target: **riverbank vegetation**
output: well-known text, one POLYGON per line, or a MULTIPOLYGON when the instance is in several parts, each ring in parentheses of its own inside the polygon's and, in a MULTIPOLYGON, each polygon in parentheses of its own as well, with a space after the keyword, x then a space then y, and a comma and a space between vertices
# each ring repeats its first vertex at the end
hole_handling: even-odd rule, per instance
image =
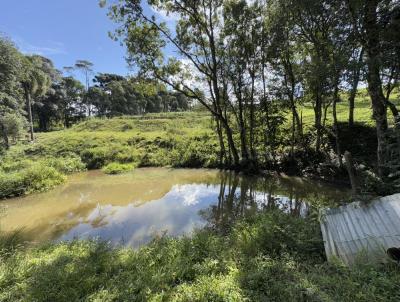
MULTIPOLYGON (((1 38, 1 87, 0 121, 2 146, 6 150, 25 135, 24 128, 29 130, 28 140, 35 141, 35 131, 47 131, 73 128, 62 133, 62 139, 52 143, 57 134, 37 137, 38 143, 25 148, 26 155, 60 156, 70 152, 81 159, 87 169, 101 168, 113 162, 124 164, 136 163, 141 166, 162 165, 198 167, 222 167, 253 173, 263 170, 283 171, 294 174, 322 177, 326 179, 352 179, 354 192, 386 194, 398 190, 400 153, 398 132, 399 77, 398 48, 398 9, 389 3, 354 1, 261 1, 177 2, 167 0, 151 3, 155 11, 163 11, 179 18, 166 27, 160 14, 149 16, 135 0, 100 2, 109 7, 109 15, 119 26, 112 36, 127 47, 127 62, 136 72, 128 77, 105 73, 94 74, 93 63, 80 59, 71 67, 66 67, 63 73, 57 70, 49 59, 38 55, 23 55, 5 38, 1 38), (197 119, 194 115, 193 123, 201 122, 198 133, 181 130, 179 124, 166 135, 152 134, 130 136, 134 128, 144 132, 165 125, 151 122, 151 113, 181 112, 194 109, 205 110, 210 117, 197 119), (101 119, 144 114, 143 123, 134 125, 126 119, 117 119, 104 123, 101 119), (118 135, 109 136, 106 130, 95 136, 91 130, 120 126, 118 135), (75 72, 81 72, 85 77, 85 86, 71 76, 75 72), (167 45, 174 56, 163 53, 167 45), (206 130, 202 129, 207 118, 206 130)), ((182 116, 184 128, 192 115, 182 116)))
MULTIPOLYGON (((62 182, 68 174, 88 169, 100 169, 109 174, 121 173, 131 170, 135 167, 162 166, 198 168, 202 167, 213 168, 220 168, 218 139, 213 129, 214 124, 206 111, 192 112, 148 114, 144 116, 108 118, 94 118, 83 121, 65 130, 37 133, 35 143, 20 142, 3 153, 0 165, 0 198, 4 198, 48 190, 62 182)), ((372 154, 376 145, 371 110, 366 106, 369 100, 361 95, 356 100, 355 120, 357 121, 353 127, 362 135, 355 137, 345 127, 348 109, 348 104, 343 102, 338 105, 338 119, 343 128, 343 146, 354 154, 360 164, 371 165, 375 158, 372 154)), ((295 162, 286 156, 283 149, 275 169, 287 173, 315 176, 314 167, 319 165, 318 158, 297 157, 295 162)), ((337 175, 337 170, 332 170, 332 165, 319 166, 321 175, 332 182, 337 175)), ((305 118, 312 115, 312 110, 307 104, 299 108, 305 118)), ((291 128, 290 122, 282 125, 282 137, 291 128)), ((375 186, 381 182, 368 183, 370 191, 375 186)), ((263 165, 259 169, 268 169, 269 165, 263 165)), ((327 119, 327 123, 331 123, 331 119, 327 119)), ((333 147, 332 142, 329 148, 333 147)))
MULTIPOLYGON (((100 169, 109 174, 123 173, 139 167, 157 166, 230 169, 247 173, 274 171, 352 184, 353 195, 383 195, 400 191, 400 119, 399 115, 400 45, 400 9, 397 1, 323 0, 265 0, 249 1, 111 0, 100 2, 118 28, 109 35, 127 48, 127 62, 134 72, 129 76, 94 72, 95 67, 90 61, 80 60, 60 72, 46 56, 24 54, 6 37, 0 37, 0 199, 49 190, 65 181, 69 174, 87 169, 100 169), (84 85, 72 76, 79 71, 84 77, 84 85)), ((326 263, 316 209, 308 217, 299 217, 274 209, 264 209, 253 215, 230 220, 223 228, 215 221, 189 238, 156 238, 151 244, 135 250, 89 240, 57 243, 35 246, 23 240, 24 230, 9 234, 0 234, 0 301, 267 301, 400 301, 399 266, 391 263, 373 265, 361 262, 351 268, 335 263, 326 263)))
MULTIPOLYGON (((398 136, 399 111, 390 98, 394 90, 398 86, 399 74, 398 46, 399 14, 398 6, 390 1, 280 1, 215 1, 191 2, 170 0, 149 2, 159 14, 149 15, 140 3, 132 0, 119 1, 109 1, 109 15, 119 26, 112 36, 126 46, 128 53, 127 61, 133 67, 203 105, 213 117, 221 155, 219 161, 224 165, 240 169, 257 170, 262 164, 275 168, 281 156, 287 156, 291 166, 301 157, 314 157, 321 164, 329 163, 340 172, 344 167, 343 132, 337 117, 337 105, 343 101, 341 92, 345 91, 349 105, 348 125, 353 137, 359 133, 354 127, 354 100, 361 82, 367 86, 376 130, 376 159, 371 171, 380 180, 394 186, 398 185, 400 151, 398 136), (313 110, 312 131, 307 132, 298 106, 308 102, 313 110), (167 24, 164 18, 164 14, 175 16, 178 21, 167 24), (331 109, 332 125, 328 126, 326 122, 329 107, 331 109), (280 126, 286 121, 292 125, 286 133, 280 126), (333 148, 327 143, 330 138, 335 142, 333 148)), ((359 192, 356 177, 352 177, 354 191, 359 192)), ((348 167, 349 174, 353 174, 354 167, 348 167)), ((108 1, 101 1, 104 6, 108 1)))
POLYGON ((319 225, 315 215, 305 218, 298 218, 276 210, 269 209, 250 217, 232 221, 221 229, 217 221, 211 221, 208 229, 196 232, 192 238, 175 239, 163 237, 156 239, 150 244, 137 250, 118 247, 114 248, 103 242, 89 241, 76 241, 69 243, 50 244, 38 247, 24 247, 17 238, 24 233, 0 240, 0 301, 187 301, 375 301, 399 301, 400 290, 398 282, 400 272, 396 264, 374 265, 362 262, 350 269, 337 262, 329 264, 325 261, 319 225))

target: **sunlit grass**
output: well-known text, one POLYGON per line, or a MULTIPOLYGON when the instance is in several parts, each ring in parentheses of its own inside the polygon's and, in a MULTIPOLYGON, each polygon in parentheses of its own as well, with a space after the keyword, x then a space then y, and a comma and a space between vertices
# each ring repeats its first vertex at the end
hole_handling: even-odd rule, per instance
POLYGON ((373 266, 368 264, 350 269, 338 263, 328 264, 323 257, 323 245, 316 218, 297 218, 278 211, 267 211, 246 220, 237 221, 226 235, 221 235, 218 231, 204 230, 196 232, 192 238, 160 238, 138 250, 120 247, 112 247, 106 243, 93 241, 75 241, 71 243, 50 244, 28 249, 17 249, 0 262, 0 301, 198 301, 388 301, 398 301, 400 297, 398 285, 399 269, 391 264, 373 266))
MULTIPOLYGON (((367 126, 374 127, 375 125, 372 114, 371 101, 369 96, 366 90, 364 89, 359 91, 355 100, 354 118, 354 122, 363 124, 367 126)), ((313 108, 311 104, 303 104, 298 107, 299 113, 302 116, 303 122, 306 128, 312 127, 314 124, 314 112, 313 108)), ((349 116, 349 104, 347 95, 342 95, 342 101, 337 104, 337 114, 338 122, 347 123, 349 116)), ((333 121, 332 110, 332 106, 329 106, 327 113, 326 125, 331 126, 333 121)), ((390 100, 399 107, 400 105, 400 99, 398 93, 392 93, 390 100)), ((391 113, 388 108, 388 119, 389 123, 392 123, 391 113)))
POLYGON ((45 133, 37 133, 35 143, 21 143, 12 147, 2 158, 0 165, 0 198, 12 197, 50 189, 64 181, 66 174, 81 171, 85 169, 99 169, 104 168, 105 173, 114 174, 130 170, 134 167, 161 166, 198 167, 214 167, 218 166, 217 155, 218 149, 215 134, 211 127, 211 120, 209 115, 205 113, 181 113, 151 114, 144 116, 133 116, 108 119, 91 118, 76 125, 69 129, 45 133))

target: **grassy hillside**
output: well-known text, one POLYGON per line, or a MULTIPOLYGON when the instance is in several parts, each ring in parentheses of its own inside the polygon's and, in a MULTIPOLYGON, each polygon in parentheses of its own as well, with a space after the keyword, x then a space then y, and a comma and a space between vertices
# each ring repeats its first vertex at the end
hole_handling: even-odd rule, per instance
MULTIPOLYGON (((372 117, 371 101, 366 89, 360 89, 355 100, 354 119, 356 123, 360 123, 372 127, 376 126, 372 117)), ((337 115, 339 123, 347 123, 349 114, 349 107, 348 98, 346 94, 341 97, 342 101, 337 104, 337 115)), ((299 107, 299 112, 302 113, 303 118, 303 122, 306 127, 312 126, 314 122, 314 112, 311 104, 305 104, 299 107)), ((400 99, 398 93, 392 93, 390 100, 399 107, 400 105, 400 99)), ((327 113, 327 125, 332 125, 332 106, 329 106, 327 113)), ((392 121, 391 114, 388 109, 388 120, 391 124, 392 121)))
POLYGON ((111 119, 91 119, 74 126, 70 129, 45 133, 38 133, 34 144, 24 143, 14 146, 3 156, 0 165, 0 198, 4 198, 48 189, 62 182, 66 174, 86 169, 96 169, 103 168, 106 172, 115 173, 139 166, 216 167, 218 147, 215 135, 211 128, 210 116, 204 113, 171 113, 167 114, 148 115, 144 117, 126 117, 111 119))
MULTIPOLYGON (((37 134, 35 143, 21 143, 12 147, 6 154, 1 155, 0 170, 0 199, 49 189, 63 182, 67 174, 86 169, 98 169, 103 168, 106 173, 114 174, 130 170, 136 167, 155 166, 194 167, 217 167, 219 147, 216 136, 212 128, 210 116, 207 112, 187 112, 183 113, 169 113, 107 119, 90 119, 74 126, 70 129, 37 134)), ((343 144, 343 150, 349 150, 361 160, 365 161, 374 159, 376 142, 369 99, 363 91, 356 100, 355 120, 358 124, 357 133, 363 133, 356 137, 344 128, 342 132, 343 144)), ((312 127, 314 118, 314 113, 311 105, 307 104, 299 107, 299 111, 302 115, 306 131, 312 127)), ((345 125, 348 117, 348 105, 347 101, 340 102, 337 109, 339 121, 345 125)), ((329 126, 332 120, 331 115, 328 110, 327 125, 329 126)), ((286 127, 290 127, 290 115, 287 120, 286 127)))

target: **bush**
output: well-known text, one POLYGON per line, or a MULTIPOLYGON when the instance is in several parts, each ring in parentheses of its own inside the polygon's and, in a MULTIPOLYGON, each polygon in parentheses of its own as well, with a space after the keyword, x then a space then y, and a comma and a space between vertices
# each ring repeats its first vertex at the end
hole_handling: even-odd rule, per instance
POLYGON ((111 148, 105 147, 95 147, 97 148, 92 148, 84 150, 81 152, 81 156, 82 160, 86 165, 88 169, 98 169, 103 167, 107 162, 111 156, 111 153, 114 152, 111 148))
POLYGON ((175 167, 187 167, 191 168, 210 167, 218 167, 218 148, 216 142, 211 140, 206 136, 204 137, 197 137, 187 140, 180 141, 172 151, 170 156, 171 156, 172 165, 175 167))
POLYGON ((0 173, 0 199, 3 198, 18 196, 35 192, 42 192, 51 189, 65 181, 65 176, 52 167, 45 166, 41 163, 37 163, 25 169, 19 171, 10 173, 0 173))
POLYGON ((172 165, 171 164, 170 152, 168 150, 160 148, 148 148, 148 151, 144 153, 144 154, 141 158, 139 164, 140 167, 159 167, 172 165))
POLYGON ((134 169, 134 164, 122 164, 113 162, 113 163, 108 164, 104 167, 103 167, 102 171, 107 174, 119 174, 123 173, 128 172, 134 169))
POLYGON ((127 163, 138 162, 142 156, 140 150, 135 149, 120 145, 109 145, 107 146, 102 146, 91 148, 85 149, 81 152, 81 156, 82 160, 86 165, 88 169, 99 169, 110 163, 115 162, 122 163, 127 163))
POLYGON ((85 165, 81 160, 81 158, 73 154, 65 156, 61 158, 49 158, 45 160, 49 166, 54 168, 58 171, 65 174, 68 174, 85 170, 86 166, 85 165))

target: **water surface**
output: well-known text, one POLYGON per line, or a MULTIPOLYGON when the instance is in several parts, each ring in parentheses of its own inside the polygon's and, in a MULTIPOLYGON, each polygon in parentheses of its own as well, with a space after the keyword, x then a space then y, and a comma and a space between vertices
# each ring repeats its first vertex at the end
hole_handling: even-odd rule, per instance
POLYGON ((239 217, 252 214, 261 210, 277 208, 291 215, 304 216, 308 214, 312 206, 336 203, 347 198, 347 189, 297 178, 283 177, 244 177, 231 172, 201 169, 197 170, 190 169, 146 168, 136 170, 131 173, 113 176, 106 175, 99 171, 90 171, 70 176, 65 184, 49 192, 9 200, 0 202, 0 206, 3 210, 0 219, 0 230, 7 231, 22 229, 30 241, 39 242, 50 240, 70 240, 76 238, 98 238, 114 243, 137 247, 146 243, 156 236, 166 234, 171 236, 188 235, 196 228, 209 227, 224 229, 239 217))

